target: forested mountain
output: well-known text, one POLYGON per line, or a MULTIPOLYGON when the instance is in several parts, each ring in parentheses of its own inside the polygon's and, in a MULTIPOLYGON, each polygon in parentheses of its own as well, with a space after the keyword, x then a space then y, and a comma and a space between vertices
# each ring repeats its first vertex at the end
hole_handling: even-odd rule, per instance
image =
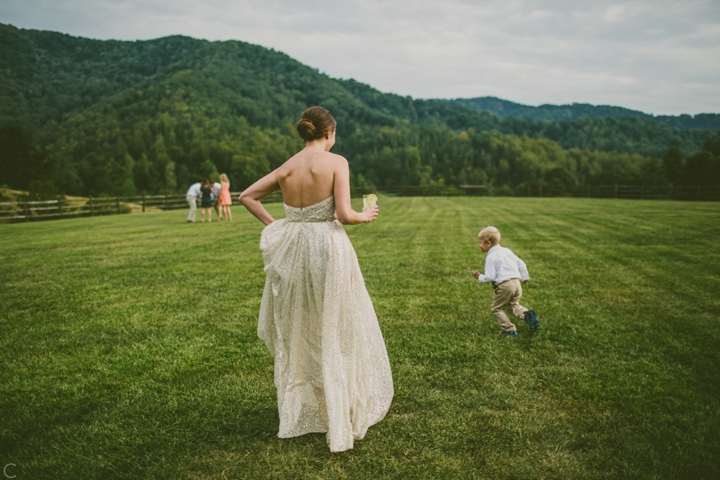
POLYGON ((522 191, 525 184, 624 183, 666 184, 687 182, 686 160, 718 137, 718 130, 678 130, 656 122, 636 118, 588 119, 572 122, 552 122, 499 117, 442 100, 424 100, 383 93, 353 80, 335 80, 274 50, 238 41, 211 42, 178 36, 135 42, 90 40, 52 32, 25 30, 0 24, 0 183, 16 188, 85 195, 181 192, 196 179, 226 173, 237 191, 279 165, 303 145, 293 127, 303 109, 319 103, 332 111, 338 122, 338 140, 334 151, 349 158, 354 185, 370 184, 375 186, 482 183, 504 191, 522 191), (671 148, 683 176, 672 176, 661 159, 671 148))
POLYGON ((488 96, 468 99, 459 98, 448 101, 452 103, 466 106, 473 110, 486 111, 496 114, 499 118, 512 117, 539 120, 545 120, 553 122, 573 121, 581 119, 599 119, 623 117, 630 117, 662 123, 681 130, 700 129, 720 129, 720 114, 710 113, 703 113, 692 116, 685 114, 677 116, 660 115, 656 116, 639 111, 616 106, 583 104, 575 103, 568 105, 556 105, 546 104, 534 107, 488 96))

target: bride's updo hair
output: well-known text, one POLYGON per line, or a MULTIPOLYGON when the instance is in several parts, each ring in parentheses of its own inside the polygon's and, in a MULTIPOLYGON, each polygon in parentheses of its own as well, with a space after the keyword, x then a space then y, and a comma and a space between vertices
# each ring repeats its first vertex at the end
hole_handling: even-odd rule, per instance
POLYGON ((336 122, 331 113, 326 109, 319 106, 315 106, 304 111, 301 118, 296 125, 296 129, 300 136, 306 141, 312 141, 323 137, 328 132, 335 130, 336 126, 336 122))

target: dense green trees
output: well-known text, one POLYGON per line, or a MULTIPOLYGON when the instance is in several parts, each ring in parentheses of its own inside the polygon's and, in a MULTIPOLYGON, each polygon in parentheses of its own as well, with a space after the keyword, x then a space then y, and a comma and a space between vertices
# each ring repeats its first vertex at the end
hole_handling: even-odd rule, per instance
POLYGON ((505 133, 521 136, 525 135, 535 138, 547 138, 555 141, 563 148, 574 148, 619 153, 638 153, 645 156, 662 157, 669 147, 676 146, 689 153, 693 153, 701 149, 702 145, 718 137, 718 132, 713 130, 678 130, 664 124, 630 117, 595 119, 584 118, 574 121, 560 122, 540 121, 507 117, 501 121, 499 130, 505 133))
POLYGON ((241 189, 280 164, 303 145, 292 127, 303 109, 318 103, 332 110, 338 122, 338 140, 334 151, 349 158, 354 184, 382 186, 483 184, 493 186, 495 192, 520 193, 529 185, 552 185, 556 191, 584 184, 709 184, 717 177, 717 155, 711 147, 719 135, 717 130, 681 130, 644 118, 586 118, 573 121, 552 121, 507 117, 500 120, 496 115, 443 100, 421 100, 383 93, 353 80, 335 80, 276 51, 236 41, 210 42, 177 36, 142 42, 97 41, 0 25, 0 125, 0 183, 19 188, 88 195, 181 192, 197 179, 227 173, 234 189, 241 189))
MULTIPOLYGON (((696 185, 685 181, 685 161, 681 150, 675 146, 666 158, 676 158, 675 171, 672 163, 656 158, 633 154, 625 154, 577 149, 562 149, 557 143, 547 139, 535 139, 485 131, 479 132, 472 129, 456 132, 441 126, 427 125, 418 127, 401 129, 383 128, 358 132, 352 140, 365 142, 354 147, 358 153, 352 157, 354 170, 361 172, 363 181, 374 185, 385 186, 400 184, 420 185, 445 184, 489 184, 513 192, 522 193, 527 185, 553 185, 555 190, 568 190, 579 185, 611 185, 617 183, 633 185, 696 185)), ((705 153, 700 152, 689 158, 705 158, 705 153)), ((710 163, 697 160, 708 171, 710 163)))
POLYGON ((30 175, 33 171, 36 163, 38 155, 34 148, 31 135, 22 127, 18 125, 6 125, 0 128, 0 183, 11 185, 17 188, 26 189, 30 180, 30 175))
POLYGON ((58 190, 55 182, 57 175, 57 167, 53 158, 34 146, 31 135, 22 126, 9 124, 0 127, 0 185, 10 185, 17 189, 28 190, 34 198, 44 198, 57 196, 58 190))
POLYGON ((684 170, 681 169, 680 180, 682 184, 696 186, 720 186, 720 139, 708 143, 703 150, 692 155, 687 158, 684 170))

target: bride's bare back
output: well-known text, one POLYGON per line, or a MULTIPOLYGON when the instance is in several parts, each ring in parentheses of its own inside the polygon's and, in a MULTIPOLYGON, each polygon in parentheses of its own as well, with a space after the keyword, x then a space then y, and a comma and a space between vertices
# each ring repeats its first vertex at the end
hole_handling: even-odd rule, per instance
POLYGON ((276 177, 282 192, 284 203, 293 207, 302 208, 318 203, 333 195, 335 175, 337 168, 341 163, 346 161, 343 157, 325 151, 316 147, 308 147, 299 152, 276 170, 276 177))

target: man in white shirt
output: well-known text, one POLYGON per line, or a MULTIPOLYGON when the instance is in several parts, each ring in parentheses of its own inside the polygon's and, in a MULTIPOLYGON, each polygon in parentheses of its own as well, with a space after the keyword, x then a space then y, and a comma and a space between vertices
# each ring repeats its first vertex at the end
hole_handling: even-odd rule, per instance
POLYGON ((186 198, 190 207, 190 211, 188 217, 187 222, 191 223, 195 222, 197 205, 198 198, 200 195, 201 183, 197 182, 190 187, 186 194, 186 198))
POLYGON ((522 293, 521 281, 526 284, 530 279, 526 264, 509 249, 499 245, 500 234, 497 228, 489 226, 482 230, 478 235, 478 242, 481 249, 487 252, 484 275, 474 269, 473 276, 481 282, 491 282, 495 291, 492 306, 492 310, 502 328, 501 335, 513 337, 518 335, 515 325, 510 320, 504 310, 509 309, 515 317, 525 320, 534 334, 539 327, 539 320, 534 312, 519 304, 522 293))

